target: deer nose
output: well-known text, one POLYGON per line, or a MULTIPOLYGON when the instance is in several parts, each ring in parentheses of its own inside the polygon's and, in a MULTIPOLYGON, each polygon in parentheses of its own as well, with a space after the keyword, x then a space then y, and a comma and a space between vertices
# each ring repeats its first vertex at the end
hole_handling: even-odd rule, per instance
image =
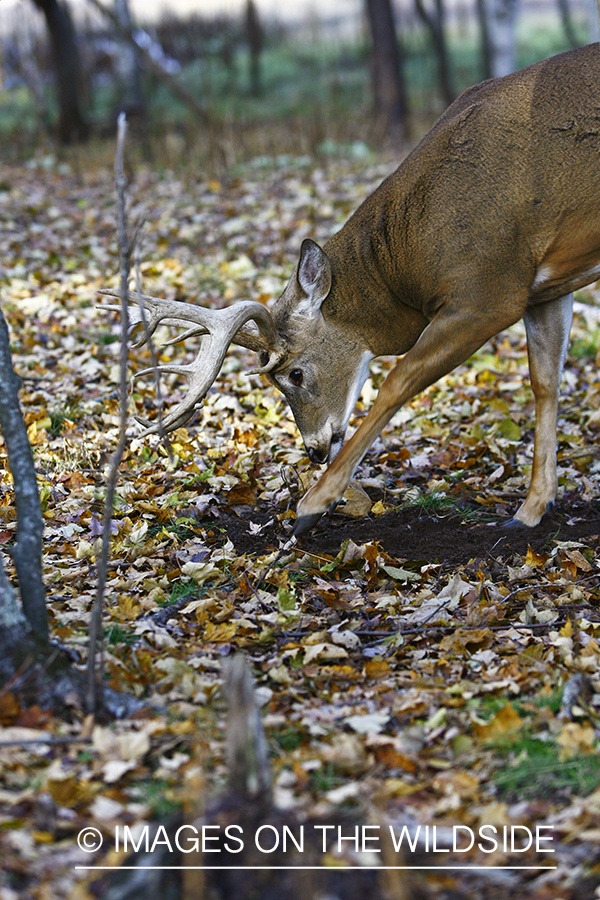
POLYGON ((329 448, 307 447, 307 452, 311 463, 315 464, 321 464, 325 462, 328 456, 329 448))

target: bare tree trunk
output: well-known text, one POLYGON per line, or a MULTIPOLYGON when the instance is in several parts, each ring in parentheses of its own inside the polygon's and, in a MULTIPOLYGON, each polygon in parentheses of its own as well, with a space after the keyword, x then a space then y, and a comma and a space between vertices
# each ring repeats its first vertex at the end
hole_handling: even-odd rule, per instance
MULTIPOLYGON (((14 487, 18 526, 16 543, 12 551, 24 615, 36 639, 43 645, 48 643, 49 635, 44 586, 42 580, 42 543, 43 523, 33 458, 19 404, 18 393, 20 381, 13 369, 10 352, 8 329, 4 318, 0 310, 0 426, 8 454, 14 487)), ((5 616, 14 605, 5 588, 0 599, 5 607, 5 616)), ((8 584, 2 569, 2 584, 8 584)))
POLYGON ((366 0, 366 7, 372 38, 372 61, 373 83, 376 112, 393 144, 402 145, 408 139, 407 108, 406 94, 403 77, 401 53, 397 37, 391 0, 366 0))
POLYGON ((16 672, 25 660, 34 656, 35 648, 31 630, 19 603, 13 586, 6 575, 1 558, 0 561, 0 687, 4 687, 14 677, 16 672))
POLYGON ((570 47, 574 48, 579 45, 572 18, 569 0, 558 0, 558 8, 565 36, 570 47))
POLYGON ((518 6, 518 0, 478 0, 477 7, 481 26, 485 77, 501 77, 515 70, 516 52, 516 40, 515 29, 518 6))
MULTIPOLYGON (((141 53, 139 47, 133 42, 128 40, 122 42, 120 52, 122 58, 119 69, 124 73, 124 94, 120 109, 128 116, 136 115, 143 116, 145 111, 145 106, 141 78, 141 53)), ((122 30, 126 33, 131 33, 133 26, 129 6, 129 0, 115 0, 115 15, 119 21, 122 30)))
POLYGON ((81 108, 81 87, 82 81, 80 61, 77 45, 75 31, 70 14, 66 5, 58 0, 32 0, 44 14, 52 44, 57 76, 59 111, 58 138, 61 142, 66 144, 86 139, 90 133, 81 108))
POLYGON ((489 27, 488 18, 485 6, 486 0, 476 0, 477 15, 479 22, 481 34, 482 56, 482 75, 485 80, 491 78, 492 66, 489 27))
POLYGON ((588 39, 589 44, 600 40, 600 0, 587 0, 588 39))
POLYGON ((437 57, 440 86, 445 105, 450 105, 456 96, 452 86, 448 53, 444 29, 445 12, 442 0, 435 0, 435 12, 429 14, 422 0, 416 0, 416 7, 418 14, 430 32, 435 52, 437 57))
POLYGON ((263 47, 263 32, 257 8, 253 0, 247 0, 246 9, 246 34, 249 50, 249 63, 250 91, 253 96, 259 96, 261 92, 261 61, 260 59, 263 47))

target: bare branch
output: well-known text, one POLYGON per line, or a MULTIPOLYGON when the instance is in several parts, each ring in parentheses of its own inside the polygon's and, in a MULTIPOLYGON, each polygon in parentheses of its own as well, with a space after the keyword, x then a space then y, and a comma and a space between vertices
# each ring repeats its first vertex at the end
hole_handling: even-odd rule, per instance
POLYGON ((119 467, 126 443, 128 381, 127 374, 129 319, 128 290, 131 250, 127 236, 126 183, 123 162, 124 146, 126 130, 126 117, 123 113, 119 114, 115 166, 115 178, 117 198, 118 238, 120 258, 120 305, 122 329, 120 351, 119 405, 119 433, 117 446, 111 458, 108 472, 103 526, 101 555, 97 565, 97 589, 91 622, 88 666, 87 703, 88 710, 95 713, 103 706, 102 687, 103 658, 101 648, 99 670, 96 672, 96 654, 102 638, 102 617, 107 576, 109 545, 115 490, 119 467))
POLYGON ((236 794, 248 800, 256 799, 269 800, 271 791, 271 780, 268 759, 267 745, 256 695, 254 680, 246 658, 240 652, 224 666, 224 689, 228 706, 227 733, 227 761, 229 772, 229 786, 236 794))
POLYGON ((150 39, 146 32, 125 27, 114 12, 98 0, 91 0, 94 6, 110 19, 119 32, 139 50, 150 69, 169 85, 175 94, 189 107, 204 126, 212 125, 212 119, 206 111, 180 82, 174 76, 165 63, 165 56, 157 51, 160 45, 150 39))

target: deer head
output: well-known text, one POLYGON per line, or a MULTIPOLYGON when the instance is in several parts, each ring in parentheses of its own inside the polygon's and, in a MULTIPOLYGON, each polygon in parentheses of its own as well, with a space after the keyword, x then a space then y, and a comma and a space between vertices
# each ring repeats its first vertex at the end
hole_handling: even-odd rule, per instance
MULTIPOLYGON (((146 426, 143 435, 174 430, 188 421, 218 375, 230 342, 258 351, 261 365, 251 373, 264 373, 288 400, 311 461, 317 463, 331 462, 341 447, 350 416, 368 374, 369 361, 374 357, 353 329, 347 330, 328 319, 323 305, 332 291, 333 273, 328 256, 315 242, 304 240, 295 273, 271 311, 257 301, 242 301, 223 309, 214 310, 179 301, 168 301, 130 291, 130 332, 144 326, 135 346, 142 346, 160 324, 185 328, 184 332, 169 340, 169 344, 191 337, 199 337, 200 345, 196 358, 188 365, 160 365, 159 371, 187 376, 190 383, 186 396, 159 424, 137 419, 146 426), (258 332, 244 327, 251 320, 255 322, 258 332)), ((150 368, 136 373, 136 377, 148 376, 154 370, 150 368)), ((119 296, 115 291, 102 290, 102 295, 119 296)))
POLYGON ((340 450, 351 414, 369 371, 369 363, 373 356, 355 328, 346 329, 328 315, 326 301, 335 290, 332 266, 326 253, 313 241, 305 240, 302 245, 298 264, 295 272, 272 311, 272 319, 277 336, 286 350, 277 360, 268 360, 263 350, 264 371, 269 379, 286 397, 304 441, 311 463, 330 462, 340 450))

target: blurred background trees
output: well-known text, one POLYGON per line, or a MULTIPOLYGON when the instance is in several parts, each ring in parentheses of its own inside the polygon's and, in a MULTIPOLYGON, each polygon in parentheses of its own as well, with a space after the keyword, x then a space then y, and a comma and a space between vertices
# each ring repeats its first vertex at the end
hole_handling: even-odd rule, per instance
POLYGON ((117 113, 124 108, 144 138, 139 143, 145 155, 168 166, 203 159, 225 167, 250 156, 338 152, 341 147, 359 153, 418 139, 460 90, 488 76, 499 75, 575 45, 598 39, 598 26, 594 0, 328 0, 317 7, 306 0, 288 8, 266 0, 198 0, 194 13, 179 11, 177 1, 166 8, 153 0, 130 6, 129 0, 4 0, 0 7, 0 159, 19 159, 55 151, 56 146, 113 136, 117 113))

